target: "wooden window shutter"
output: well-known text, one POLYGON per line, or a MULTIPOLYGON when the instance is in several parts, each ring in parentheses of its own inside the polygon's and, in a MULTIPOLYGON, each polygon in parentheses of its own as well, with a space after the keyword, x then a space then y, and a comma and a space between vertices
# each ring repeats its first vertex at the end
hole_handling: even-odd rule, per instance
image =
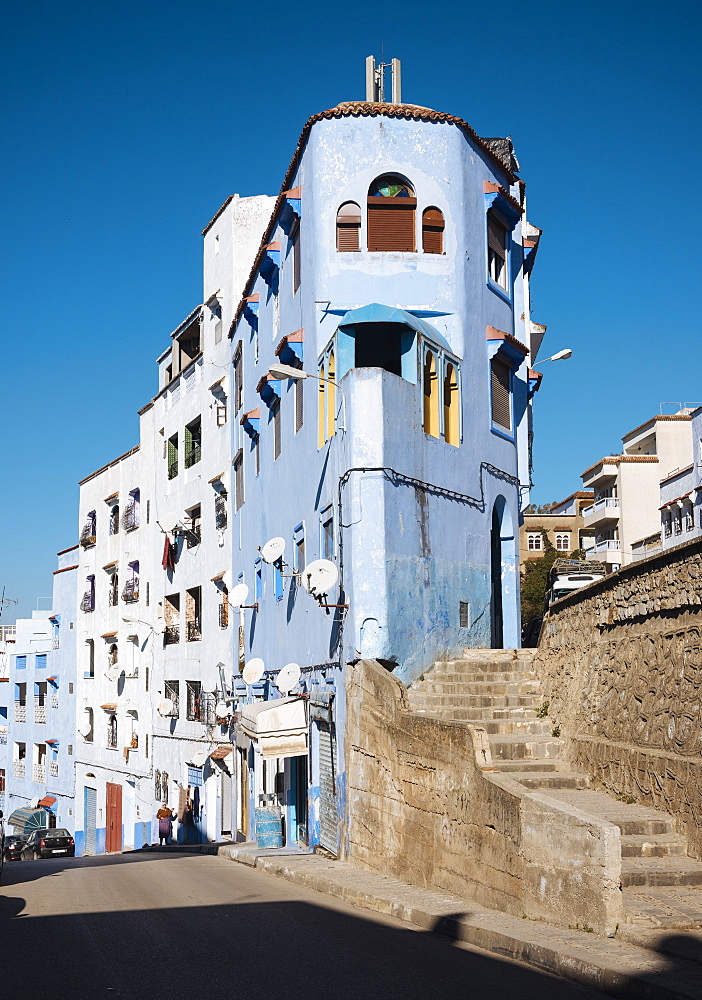
POLYGON ((361 215, 359 206, 353 202, 342 205, 337 214, 336 227, 336 247, 338 252, 349 252, 360 251, 360 239, 361 215))
POLYGON ((389 198, 368 196, 368 251, 406 251, 413 252, 415 248, 415 220, 416 198, 389 198))
POLYGON ((244 504, 244 489, 243 466, 243 451, 239 450, 234 460, 235 482, 235 509, 237 510, 244 504))
POLYGON ((492 412, 492 421, 511 431, 510 368, 506 363, 498 358, 493 358, 491 364, 492 412))
POLYGON ((494 252, 504 261, 506 256, 507 227, 493 212, 488 213, 488 246, 494 252))
POLYGON ((303 407, 303 387, 304 383, 302 379, 297 379, 294 386, 295 422, 295 433, 299 432, 303 425, 304 410, 303 407))
POLYGON ((280 406, 280 400, 277 400, 273 405, 273 421, 274 443, 274 460, 279 457, 281 450, 281 429, 280 406))
POLYGON ((422 218, 422 246, 423 252, 428 253, 443 254, 443 233, 445 225, 442 213, 437 208, 430 208, 424 211, 422 218))

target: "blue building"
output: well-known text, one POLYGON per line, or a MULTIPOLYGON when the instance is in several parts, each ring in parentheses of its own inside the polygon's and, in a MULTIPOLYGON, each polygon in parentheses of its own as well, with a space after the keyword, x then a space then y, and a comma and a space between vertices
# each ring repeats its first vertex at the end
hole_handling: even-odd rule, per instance
POLYGON ((31 619, 17 619, 13 644, 8 644, 8 671, 0 686, 0 722, 5 729, 0 766, 5 775, 5 795, 3 809, 7 820, 16 809, 38 806, 46 811, 46 826, 64 826, 73 832, 75 828, 74 803, 75 681, 75 633, 77 545, 58 554, 58 567, 54 574, 52 612, 35 611, 31 619))
POLYGON ((481 139, 463 119, 413 105, 351 101, 314 116, 304 126, 230 330, 233 363, 232 446, 234 488, 232 581, 249 584, 252 610, 246 611, 244 658, 263 660, 267 671, 253 687, 237 674, 239 781, 238 828, 241 836, 253 836, 268 807, 282 809, 285 839, 343 854, 346 807, 344 751, 345 670, 357 658, 377 658, 408 685, 439 659, 453 657, 468 647, 514 647, 520 645, 518 546, 520 511, 527 505, 530 477, 530 401, 539 379, 529 364, 543 329, 530 322, 529 278, 541 232, 525 220, 525 189, 509 139, 481 139), (308 734, 294 717, 296 701, 281 701, 274 673, 292 660, 303 668, 297 693, 306 696, 308 734), (305 567, 319 558, 335 563, 339 581, 318 600, 306 593, 305 567), (259 551, 273 537, 285 539, 285 552, 273 565, 259 551), (294 748, 276 757, 276 743, 294 748))

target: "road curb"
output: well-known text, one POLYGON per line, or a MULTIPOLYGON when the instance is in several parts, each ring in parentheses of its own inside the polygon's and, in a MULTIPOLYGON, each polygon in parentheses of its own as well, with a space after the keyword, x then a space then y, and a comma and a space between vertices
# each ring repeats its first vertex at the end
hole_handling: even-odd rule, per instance
POLYGON ((342 900, 350 905, 391 916, 426 931, 431 931, 476 947, 497 957, 516 960, 574 982, 626 1000, 702 1000, 702 967, 697 962, 615 939, 610 939, 504 914, 455 897, 409 885, 393 878, 359 869, 350 863, 330 860, 318 855, 261 851, 252 844, 220 846, 216 853, 220 856, 342 900))

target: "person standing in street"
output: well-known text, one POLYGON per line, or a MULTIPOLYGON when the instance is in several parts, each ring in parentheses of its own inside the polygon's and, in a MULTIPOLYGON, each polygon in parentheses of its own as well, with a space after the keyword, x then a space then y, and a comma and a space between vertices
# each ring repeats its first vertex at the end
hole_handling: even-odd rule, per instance
POLYGON ((157 817, 159 824, 159 842, 160 846, 164 846, 168 844, 172 834, 172 827, 173 815, 171 809, 163 805, 157 812, 157 817))

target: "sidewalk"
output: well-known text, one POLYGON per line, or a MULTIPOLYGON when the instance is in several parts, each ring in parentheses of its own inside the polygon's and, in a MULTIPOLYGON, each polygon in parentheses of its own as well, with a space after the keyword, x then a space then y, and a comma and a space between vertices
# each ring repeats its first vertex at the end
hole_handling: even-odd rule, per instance
POLYGON ((694 934, 673 931, 637 942, 603 938, 581 931, 563 929, 531 920, 516 918, 455 897, 415 887, 387 876, 361 870, 349 862, 331 860, 319 855, 304 854, 293 849, 260 849, 253 843, 203 846, 199 850, 242 863, 325 894, 337 897, 353 906, 392 916, 424 930, 433 931, 478 948, 496 956, 514 959, 616 997, 658 1000, 702 1000, 702 938, 694 934))

